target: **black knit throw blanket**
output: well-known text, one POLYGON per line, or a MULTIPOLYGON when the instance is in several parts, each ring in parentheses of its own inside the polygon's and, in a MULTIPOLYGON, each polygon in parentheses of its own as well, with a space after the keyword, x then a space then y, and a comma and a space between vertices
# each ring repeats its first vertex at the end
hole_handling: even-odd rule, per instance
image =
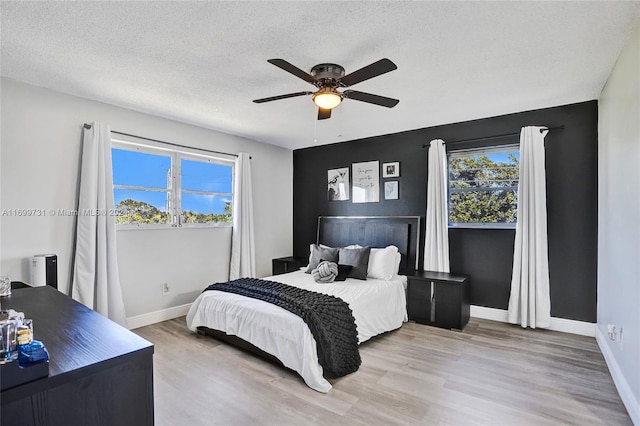
POLYGON ((343 376, 357 371, 361 363, 358 347, 357 329, 351 310, 346 302, 336 297, 306 290, 276 282, 250 278, 242 278, 228 282, 213 284, 204 289, 228 292, 269 302, 300 316, 308 326, 317 344, 317 352, 320 364, 323 368, 323 375, 329 379, 343 376))

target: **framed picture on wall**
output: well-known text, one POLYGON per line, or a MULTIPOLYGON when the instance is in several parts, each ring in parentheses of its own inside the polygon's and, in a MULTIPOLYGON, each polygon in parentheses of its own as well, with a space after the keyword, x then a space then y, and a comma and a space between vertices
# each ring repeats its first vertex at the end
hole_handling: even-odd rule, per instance
POLYGON ((369 161, 371 162, 352 163, 352 176, 353 180, 352 189, 352 199, 353 203, 379 202, 380 183, 379 172, 379 161, 369 161))
POLYGON ((349 167, 328 170, 328 201, 338 201, 349 200, 350 195, 349 180, 349 167))
POLYGON ((392 162, 390 163, 384 163, 383 166, 383 178, 394 177, 399 177, 400 175, 400 163, 398 162, 392 162))
POLYGON ((397 181, 387 181, 389 182, 385 182, 384 188, 385 200, 395 200, 399 199, 399 182, 397 181))

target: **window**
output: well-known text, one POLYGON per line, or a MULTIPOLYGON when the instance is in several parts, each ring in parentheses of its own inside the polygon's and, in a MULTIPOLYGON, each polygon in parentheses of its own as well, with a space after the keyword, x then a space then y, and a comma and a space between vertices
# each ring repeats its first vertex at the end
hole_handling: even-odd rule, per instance
POLYGON ((112 149, 114 203, 117 212, 116 223, 121 227, 161 227, 229 225, 232 223, 233 177, 234 162, 208 156, 118 141, 114 141, 112 149))
POLYGON ((181 180, 180 191, 181 210, 181 223, 185 224, 198 223, 232 223, 231 211, 233 194, 232 193, 233 167, 229 163, 225 164, 210 158, 180 157, 181 180))
POLYGON ((449 153, 448 158, 449 194, 449 227, 496 227, 515 228, 517 208, 517 195, 519 176, 519 162, 520 154, 518 145, 504 145, 506 146, 456 151, 449 153))

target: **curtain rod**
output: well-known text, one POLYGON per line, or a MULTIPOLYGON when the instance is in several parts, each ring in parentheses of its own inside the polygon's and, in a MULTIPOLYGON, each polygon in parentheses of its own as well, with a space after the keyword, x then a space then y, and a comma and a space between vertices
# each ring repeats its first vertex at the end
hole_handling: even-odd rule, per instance
MULTIPOLYGON (((225 152, 192 147, 184 145, 168 142, 156 139, 149 138, 127 133, 111 130, 111 133, 119 134, 120 135, 133 137, 150 141, 157 142, 165 144, 172 146, 190 149, 193 149, 211 153, 226 155, 238 157, 238 154, 229 153, 225 152)), ((91 129, 92 125, 84 122, 84 129, 91 129)))
MULTIPOLYGON (((474 141, 479 141, 495 139, 512 136, 519 136, 521 132, 512 132, 514 133, 509 133, 489 136, 476 138, 472 138, 460 140, 456 140, 449 142, 445 142, 445 145, 459 144, 462 143, 474 141)), ((564 129, 564 124, 559 126, 540 129, 541 134, 545 130, 551 131, 562 130, 564 129)), ((422 147, 424 148, 429 147, 429 144, 423 144, 422 147)))

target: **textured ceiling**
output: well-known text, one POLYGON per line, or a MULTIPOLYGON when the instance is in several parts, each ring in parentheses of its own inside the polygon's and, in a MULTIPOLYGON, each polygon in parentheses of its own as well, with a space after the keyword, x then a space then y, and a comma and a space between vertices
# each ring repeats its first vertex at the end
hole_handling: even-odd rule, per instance
POLYGON ((1 74, 16 80, 290 148, 305 147, 526 110, 583 101, 597 98, 629 34, 640 21, 640 2, 599 1, 583 2, 329 2, 1 2, 1 74), (355 89, 401 100, 393 110, 348 99, 335 109, 331 119, 317 122, 315 106, 308 96, 259 104, 251 103, 252 99, 315 89, 309 84, 266 62, 269 58, 283 58, 306 71, 319 62, 340 63, 348 73, 385 57, 395 62, 399 69, 351 87, 355 89))

